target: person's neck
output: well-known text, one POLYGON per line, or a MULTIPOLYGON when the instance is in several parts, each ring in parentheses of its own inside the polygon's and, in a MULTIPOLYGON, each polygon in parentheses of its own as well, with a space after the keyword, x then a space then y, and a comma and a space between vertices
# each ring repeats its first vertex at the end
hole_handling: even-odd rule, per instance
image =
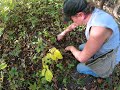
POLYGON ((84 24, 86 25, 88 22, 92 14, 87 14, 85 17, 84 24))

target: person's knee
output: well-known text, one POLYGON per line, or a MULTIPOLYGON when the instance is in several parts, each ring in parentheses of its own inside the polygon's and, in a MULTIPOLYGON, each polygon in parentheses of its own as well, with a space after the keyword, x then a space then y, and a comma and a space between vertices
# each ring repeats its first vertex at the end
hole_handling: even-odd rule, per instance
POLYGON ((81 52, 84 48, 85 44, 81 44, 80 46, 79 44, 79 49, 81 52))
POLYGON ((80 62, 77 66, 77 71, 79 72, 83 72, 85 68, 85 65, 81 63, 80 62))
POLYGON ((83 49, 82 50, 81 45, 79 45, 79 50, 82 51, 83 49))
POLYGON ((98 75, 91 69, 84 64, 83 63, 79 63, 77 66, 77 71, 80 73, 87 74, 91 75, 95 77, 98 77, 98 75))

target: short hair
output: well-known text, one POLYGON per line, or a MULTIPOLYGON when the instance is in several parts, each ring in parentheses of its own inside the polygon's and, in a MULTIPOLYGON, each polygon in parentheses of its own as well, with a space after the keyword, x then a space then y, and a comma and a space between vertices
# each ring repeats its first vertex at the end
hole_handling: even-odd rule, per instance
POLYGON ((79 12, 84 12, 86 14, 92 13, 95 7, 94 5, 90 3, 85 0, 65 0, 64 3, 63 7, 63 11, 65 15, 71 17, 69 16, 74 16, 75 15, 79 12))

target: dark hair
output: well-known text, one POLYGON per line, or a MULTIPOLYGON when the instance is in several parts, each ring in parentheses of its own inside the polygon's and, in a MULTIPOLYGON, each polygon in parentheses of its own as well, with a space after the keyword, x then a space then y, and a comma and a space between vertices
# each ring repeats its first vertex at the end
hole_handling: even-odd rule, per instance
POLYGON ((69 17, 72 16, 76 15, 78 12, 84 12, 86 14, 92 13, 93 9, 94 11, 95 6, 94 5, 90 3, 85 0, 66 0, 64 1, 63 10, 65 15, 69 17))
POLYGON ((95 8, 95 6, 92 2, 88 2, 87 7, 81 12, 85 12, 83 13, 89 14, 93 12, 95 8))

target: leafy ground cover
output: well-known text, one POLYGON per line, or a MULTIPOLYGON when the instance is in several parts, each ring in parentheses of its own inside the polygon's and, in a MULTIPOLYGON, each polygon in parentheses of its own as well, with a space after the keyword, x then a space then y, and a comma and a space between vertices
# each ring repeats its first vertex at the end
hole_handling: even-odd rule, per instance
POLYGON ((56 39, 56 35, 65 29, 68 24, 63 24, 62 5, 63 1, 57 0, 15 0, 3 0, 0 5, 0 12, 1 10, 0 19, 0 90, 17 90, 15 89, 22 90, 119 90, 120 88, 120 64, 116 67, 115 71, 111 77, 106 79, 101 79, 95 78, 91 76, 85 75, 81 75, 76 72, 76 65, 80 62, 77 62, 70 52, 65 52, 64 48, 69 45, 73 45, 77 47, 82 43, 86 42, 84 34, 84 27, 79 27, 75 30, 67 35, 62 41, 58 42, 56 39), (63 59, 54 61, 50 59, 46 61, 50 71, 46 77, 42 75, 43 71, 43 64, 42 60, 53 47, 57 48, 61 53, 63 57, 63 59), (53 73, 53 77, 51 81, 47 81, 46 78, 47 77, 50 78, 51 74, 49 73, 53 73))

